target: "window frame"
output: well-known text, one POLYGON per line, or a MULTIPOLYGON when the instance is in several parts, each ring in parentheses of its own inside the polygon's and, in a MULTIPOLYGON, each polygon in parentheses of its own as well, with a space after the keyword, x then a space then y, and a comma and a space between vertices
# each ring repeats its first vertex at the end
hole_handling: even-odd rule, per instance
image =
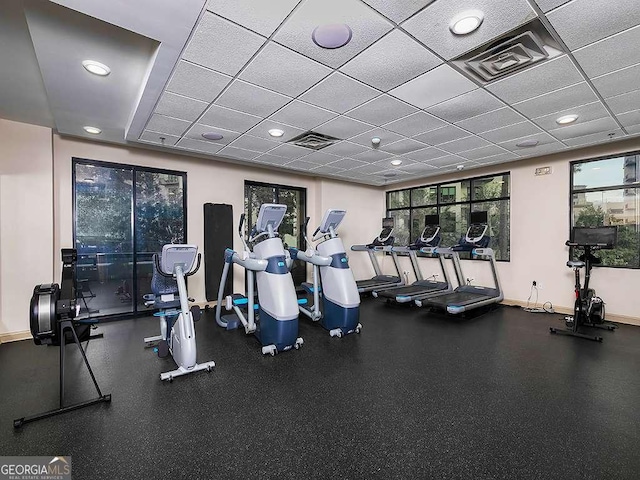
MULTIPOLYGON (((568 231, 567 238, 570 238, 573 226, 573 217, 574 213, 573 202, 573 196, 578 193, 590 193, 611 191, 632 188, 640 190, 640 182, 635 182, 632 184, 620 184, 612 186, 586 188, 578 190, 574 190, 574 165, 586 165, 594 162, 618 158, 622 158, 630 156, 636 156, 640 157, 640 150, 608 155, 593 158, 569 161, 569 169, 570 185, 568 198, 569 202, 568 231)), ((593 265, 594 267, 601 268, 623 269, 640 270, 640 265, 636 266, 624 265, 593 265)), ((569 248, 568 256, 568 260, 573 260, 574 248, 569 248)))
MULTIPOLYGON (((411 226, 413 223, 413 211, 418 209, 434 207, 439 212, 442 207, 462 205, 468 205, 470 212, 474 204, 508 200, 510 208, 511 188, 511 181, 510 170, 493 174, 450 180, 432 184, 419 185, 411 187, 399 189, 389 190, 385 192, 385 202, 386 212, 385 216, 389 216, 389 213, 395 211, 409 210, 409 218, 410 236, 411 234, 411 226), (487 199, 476 199, 473 190, 473 181, 508 175, 509 179, 509 195, 487 199), (469 181, 469 199, 467 200, 445 203, 441 201, 440 187, 445 186, 449 186, 454 183, 460 183, 469 181), (435 187, 437 190, 435 203, 425 205, 413 206, 411 200, 413 190, 435 187), (401 207, 389 208, 389 194, 408 190, 410 199, 409 206, 405 207, 401 207)), ((497 262, 510 262, 510 254, 508 259, 496 259, 497 262)), ((509 213, 509 231, 510 229, 510 219, 511 215, 509 213)))

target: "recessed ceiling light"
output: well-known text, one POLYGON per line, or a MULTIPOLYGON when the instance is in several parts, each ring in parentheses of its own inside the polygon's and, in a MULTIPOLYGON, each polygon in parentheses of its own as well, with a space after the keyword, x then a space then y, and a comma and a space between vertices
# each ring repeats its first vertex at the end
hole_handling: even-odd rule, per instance
POLYGON ((453 17, 449 25, 451 32, 457 35, 466 35, 476 30, 481 24, 483 22, 484 16, 483 12, 476 10, 467 10, 453 17))
POLYGON ((560 117, 556 119, 556 123, 560 125, 566 125, 574 122, 578 119, 578 115, 572 114, 570 115, 565 115, 560 117))
POLYGON ((395 159, 390 162, 392 166, 398 166, 402 164, 404 162, 400 159, 395 159))
POLYGON ((91 60, 84 60, 82 63, 83 67, 89 72, 96 75, 101 76, 105 76, 109 75, 111 71, 108 66, 99 62, 91 60))
POLYGON ((382 140, 378 137, 374 137, 371 139, 372 145, 376 147, 380 145, 381 141, 382 140))
POLYGON ((88 133, 96 135, 101 133, 102 131, 101 129, 96 127, 90 126, 84 126, 83 129, 88 133))
POLYGON ((316 27, 312 33, 312 38, 315 44, 326 49, 335 49, 340 48, 349 43, 352 37, 352 30, 347 24, 324 24, 316 27))
POLYGON ((284 131, 280 129, 270 129, 268 132, 270 136, 275 137, 281 137, 284 135, 284 131))
POLYGON ((530 140, 525 140, 516 144, 517 147, 526 148, 534 147, 538 145, 539 141, 534 139, 528 139, 530 140))
POLYGON ((456 169, 459 171, 463 170, 466 167, 463 165, 457 165, 456 169))
POLYGON ((213 132, 206 132, 201 135, 205 139, 214 141, 223 139, 223 135, 213 132))

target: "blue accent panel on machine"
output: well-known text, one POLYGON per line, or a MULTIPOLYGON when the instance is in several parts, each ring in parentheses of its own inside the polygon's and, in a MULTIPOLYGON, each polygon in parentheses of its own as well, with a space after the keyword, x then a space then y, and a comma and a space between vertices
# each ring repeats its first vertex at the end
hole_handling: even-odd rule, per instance
POLYGON ((294 346, 298 336, 298 319, 286 320, 278 320, 268 314, 264 310, 260 309, 258 327, 255 334, 262 346, 275 345, 279 352, 289 349, 294 346))
POLYGON ((359 306, 348 308, 340 306, 323 297, 323 316, 320 322, 323 327, 328 330, 339 328, 345 333, 355 330, 359 322, 359 306))
POLYGON ((225 253, 224 258, 226 263, 232 263, 233 256, 235 252, 235 251, 229 248, 227 248, 226 250, 225 248, 225 253))
POLYGON ((285 256, 275 256, 267 259, 268 264, 266 270, 267 273, 278 274, 285 274, 289 272, 286 265, 285 256))
POLYGON ((345 253, 337 253, 332 255, 331 256, 332 261, 330 265, 330 266, 334 268, 347 269, 349 268, 348 261, 348 259, 345 253))
POLYGON ((289 247, 288 250, 292 259, 293 260, 297 260, 297 256, 299 252, 299 250, 298 249, 293 247, 289 247))

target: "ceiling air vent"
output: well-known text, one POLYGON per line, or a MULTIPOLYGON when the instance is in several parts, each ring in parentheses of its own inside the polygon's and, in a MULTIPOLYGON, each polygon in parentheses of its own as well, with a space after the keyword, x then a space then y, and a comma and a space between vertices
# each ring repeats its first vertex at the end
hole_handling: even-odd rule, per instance
POLYGON ((292 144, 309 149, 318 150, 322 149, 340 140, 340 139, 326 135, 311 131, 308 131, 286 142, 292 144))
POLYGON ((536 19, 511 32, 504 36, 472 51, 454 60, 459 67, 476 77, 484 83, 488 83, 524 69, 532 65, 554 58, 563 53, 561 46, 554 40, 552 36, 540 21, 536 19))

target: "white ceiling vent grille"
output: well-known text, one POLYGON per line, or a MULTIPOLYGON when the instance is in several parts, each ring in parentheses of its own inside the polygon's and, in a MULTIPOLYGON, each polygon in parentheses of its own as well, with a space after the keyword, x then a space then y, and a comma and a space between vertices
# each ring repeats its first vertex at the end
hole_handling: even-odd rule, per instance
POLYGON ((311 131, 308 131, 290 140, 286 143, 294 144, 298 146, 314 150, 320 150, 340 140, 337 138, 311 131))
POLYGON ((454 60, 457 65, 483 82, 488 83, 524 69, 532 65, 554 58, 563 53, 562 49, 540 21, 536 19, 498 39, 493 41, 489 44, 478 48, 454 60))

